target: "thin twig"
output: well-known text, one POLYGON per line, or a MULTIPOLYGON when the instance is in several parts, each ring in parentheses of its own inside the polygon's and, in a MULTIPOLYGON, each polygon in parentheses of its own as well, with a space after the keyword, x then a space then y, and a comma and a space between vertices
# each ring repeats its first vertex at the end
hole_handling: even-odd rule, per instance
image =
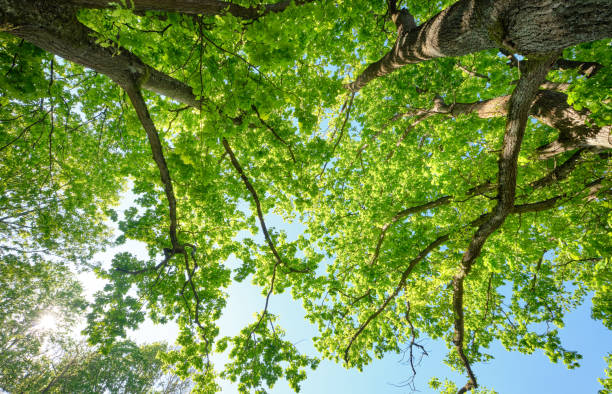
POLYGON ((255 111, 257 117, 262 124, 273 134, 276 139, 286 146, 290 154, 291 158, 294 163, 296 163, 296 160, 293 152, 291 147, 268 123, 263 120, 256 106, 252 104, 251 108, 255 111))
POLYGON ((310 270, 301 270, 290 267, 288 267, 282 260, 268 231, 263 215, 260 200, 257 193, 236 158, 234 153, 229 144, 226 138, 222 138, 222 143, 228 155, 233 166, 239 175, 252 197, 256 207, 257 214, 264 237, 275 259, 277 264, 285 265, 291 272, 304 273, 310 272, 310 270))
POLYGON ((331 160, 334 157, 335 151, 341 140, 342 139, 345 127, 349 118, 353 103, 356 92, 352 92, 346 113, 344 121, 340 130, 340 134, 333 147, 330 158, 324 165, 322 171, 318 174, 317 178, 320 178, 322 176, 331 160))

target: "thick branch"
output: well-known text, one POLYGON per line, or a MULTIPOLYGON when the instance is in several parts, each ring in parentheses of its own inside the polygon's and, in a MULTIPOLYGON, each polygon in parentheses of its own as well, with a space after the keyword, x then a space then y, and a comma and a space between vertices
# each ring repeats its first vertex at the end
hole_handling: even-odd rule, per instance
POLYGON ((397 9, 397 0, 390 0, 388 5, 389 9, 389 13, 393 22, 396 26, 398 35, 400 35, 405 32, 407 32, 417 27, 416 21, 410 12, 406 9, 397 9))
POLYGON ((141 123, 146 132, 151 148, 154 160, 157 165, 168 203, 170 223, 169 229, 170 241, 175 252, 183 252, 183 247, 179 244, 177 236, 177 225, 176 200, 173 189, 171 178, 163 152, 163 148, 155 126, 150 116, 145 102, 139 89, 133 83, 123 86, 129 97, 141 123))
POLYGON ((509 101, 507 120, 503 144, 498 164, 498 189, 497 204, 485 222, 479 226, 463 256, 460 268, 453 278, 453 309, 455 316, 453 342, 468 375, 469 380, 464 389, 477 388, 477 382, 463 349, 464 335, 464 314, 463 309, 464 281, 470 271, 475 260, 480 254, 483 246, 489 236, 502 225, 508 215, 513 211, 515 195, 517 166, 517 160, 525 130, 531 105, 540 84, 544 79, 553 62, 557 57, 556 53, 538 61, 531 61, 521 77, 509 101))
MULTIPOLYGON (((268 14, 281 12, 293 4, 300 5, 316 1, 314 0, 296 0, 298 1, 284 0, 276 3, 262 4, 255 6, 247 7, 226 1, 212 0, 128 0, 128 4, 133 10, 138 12, 153 11, 161 11, 197 15, 205 15, 209 16, 230 14, 236 17, 244 19, 257 19, 268 14)), ((107 8, 114 8, 113 0, 68 0, 73 4, 81 7, 102 9, 107 8)))
MULTIPOLYGON (((365 329, 388 305, 399 293, 406 284, 406 280, 418 262, 422 261, 432 251, 446 242, 451 237, 451 232, 439 237, 418 254, 419 255, 410 261, 409 265, 403 273, 395 290, 371 316, 361 325, 356 333, 352 337, 344 353, 344 358, 348 363, 348 353, 353 343, 357 338, 365 329)), ((557 202, 567 196, 565 194, 557 196, 538 202, 515 205, 511 208, 509 214, 535 212, 539 212, 553 208, 557 202)), ((468 227, 481 226, 491 219, 492 213, 482 215, 469 223, 463 228, 468 227)), ((429 204, 439 203, 440 206, 445 203, 437 201, 448 198, 450 202, 453 198, 444 197, 429 204)), ((422 206, 407 209, 406 211, 413 210, 418 211, 422 206)), ((357 299, 363 298, 371 292, 367 293, 357 299)))
POLYGON ((46 14, 47 20, 40 16, 41 12, 36 7, 44 7, 34 2, 33 4, 18 2, 15 7, 23 8, 28 4, 32 7, 31 11, 23 12, 4 21, 0 20, 0 31, 3 27, 2 22, 11 24, 9 33, 25 40, 51 53, 105 75, 121 86, 126 86, 135 80, 139 81, 140 87, 165 96, 192 107, 199 108, 201 103, 192 92, 192 88, 176 79, 156 70, 142 62, 139 57, 124 48, 119 52, 109 47, 105 48, 95 42, 96 32, 81 24, 76 17, 76 12, 74 8, 57 6, 49 10, 50 14, 46 14))
POLYGON ((559 181, 566 178, 575 168, 577 166, 584 151, 585 150, 581 149, 576 151, 573 155, 560 165, 543 177, 535 181, 530 184, 533 188, 539 188, 544 187, 559 181))
POLYGON ((571 60, 560 58, 555 63, 551 69, 566 71, 564 70, 575 69, 581 74, 589 78, 595 75, 603 66, 602 64, 595 62, 581 61, 571 60))
MULTIPOLYGON (((540 159, 551 157, 570 150, 587 147, 601 149, 612 149, 611 126, 600 127, 589 123, 589 111, 585 109, 578 111, 567 103, 567 94, 551 90, 540 90, 536 94, 529 114, 547 125, 559 130, 559 138, 553 142, 537 149, 540 159)), ((446 104, 440 97, 436 99, 433 111, 454 116, 473 113, 482 118, 500 117, 507 115, 511 96, 507 95, 472 103, 455 103, 451 105, 446 104)))
POLYGON ((609 0, 571 0, 553 3, 548 0, 533 0, 528 2, 477 0, 459 0, 420 26, 399 35, 392 49, 378 61, 369 65, 354 81, 346 86, 350 91, 357 91, 374 79, 388 74, 406 65, 442 57, 460 56, 489 49, 504 47, 511 49, 514 53, 543 55, 584 42, 605 38, 612 36, 612 9, 609 5, 609 0))

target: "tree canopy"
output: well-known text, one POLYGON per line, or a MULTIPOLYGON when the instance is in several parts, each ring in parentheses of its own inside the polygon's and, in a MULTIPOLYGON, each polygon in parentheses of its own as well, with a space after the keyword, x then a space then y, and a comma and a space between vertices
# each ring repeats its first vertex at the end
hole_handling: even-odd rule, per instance
POLYGON ((216 392, 218 377, 238 381, 243 392, 262 390, 284 376, 295 390, 319 360, 299 353, 268 310, 271 295, 287 291, 304 305, 307 318, 320 329, 315 344, 321 356, 357 369, 408 344, 411 362, 421 337, 442 338, 449 344, 448 364, 465 374, 467 382, 435 388, 461 392, 478 389, 478 363, 493 358, 486 350, 493 341, 528 354, 540 348, 553 360, 575 367, 581 355, 564 348, 558 333, 566 314, 593 293, 592 315, 612 329, 612 212, 610 166, 612 107, 612 7, 609 0, 571 0, 555 3, 546 0, 338 1, 289 0, 267 3, 257 1, 83 0, 0 0, 0 252, 6 260, 42 253, 92 269, 110 282, 87 313, 89 340, 107 350, 147 316, 157 323, 178 322, 177 347, 161 357, 179 376, 192 378, 200 392, 216 392), (262 311, 237 337, 220 337, 217 322, 225 306, 229 284, 249 279, 262 288, 262 311), (148 262, 124 252, 115 256, 110 267, 92 267, 92 253, 131 238, 147 244, 148 262), (270 212, 303 223, 306 230, 295 240, 265 224, 270 212), (129 183, 138 199, 120 218, 114 207, 129 183), (229 350, 230 361, 219 374, 210 361, 210 354, 229 350), (112 240, 108 221, 116 221, 122 235, 112 240), (233 255, 242 263, 234 270, 225 263, 233 255))

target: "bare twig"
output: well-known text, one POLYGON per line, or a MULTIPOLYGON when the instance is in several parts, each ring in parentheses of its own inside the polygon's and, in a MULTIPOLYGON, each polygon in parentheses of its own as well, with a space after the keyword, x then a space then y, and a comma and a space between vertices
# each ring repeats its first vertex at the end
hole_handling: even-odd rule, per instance
POLYGON ((423 355, 427 356, 428 354, 425 348, 420 344, 416 343, 416 334, 414 326, 410 318, 410 309, 411 307, 410 302, 407 302, 407 309, 405 313, 405 318, 409 326, 411 334, 411 341, 409 345, 409 360, 410 364, 413 374, 413 376, 416 375, 416 371, 414 363, 413 347, 418 347, 423 355))

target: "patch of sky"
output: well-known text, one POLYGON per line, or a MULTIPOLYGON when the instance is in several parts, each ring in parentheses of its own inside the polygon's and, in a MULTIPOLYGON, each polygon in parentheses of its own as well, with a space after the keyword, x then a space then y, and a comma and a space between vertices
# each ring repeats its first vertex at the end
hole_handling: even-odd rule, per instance
MULTIPOLYGON (((530 356, 514 352, 508 352, 497 342, 492 344, 490 351, 497 358, 492 362, 475 364, 480 384, 486 387, 493 387, 500 393, 544 392, 552 387, 549 382, 554 382, 556 392, 595 392, 599 387, 596 378, 601 375, 605 365, 603 360, 606 350, 601 344, 609 334, 603 325, 584 317, 589 315, 588 304, 584 304, 566 316, 566 326, 560 333, 563 345, 570 349, 579 349, 584 357, 581 361, 581 367, 568 374, 562 364, 551 364, 542 351, 530 356)), ((345 369, 340 365, 325 359, 315 371, 308 371, 308 379, 302 383, 302 393, 336 394, 341 386, 344 392, 358 393, 383 393, 398 394, 407 391, 402 385, 411 377, 410 367, 405 364, 400 354, 391 353, 363 368, 363 372, 345 369)), ((262 310, 265 300, 264 289, 251 284, 252 275, 241 283, 232 283, 226 290, 228 304, 219 321, 220 337, 237 335, 241 328, 253 322, 256 314, 262 310)), ((288 291, 281 294, 273 294, 270 300, 269 312, 278 315, 278 325, 286 329, 287 337, 299 351, 312 356, 316 355, 313 339, 319 334, 314 325, 309 323, 300 302, 294 301, 288 291)), ((445 377, 461 383, 465 378, 443 364, 447 350, 443 341, 422 338, 420 343, 427 349, 429 356, 423 359, 418 369, 414 384, 419 391, 430 392, 426 382, 433 376, 445 377)), ((173 343, 177 336, 178 327, 173 321, 163 325, 155 325, 148 319, 135 331, 129 331, 129 337, 140 343, 162 340, 173 343)), ((96 254, 95 259, 108 268, 113 257, 117 252, 128 251, 146 262, 148 254, 144 243, 128 240, 124 245, 96 254)), ((265 219, 269 226, 285 231, 289 240, 296 240, 304 231, 304 225, 298 221, 284 222, 280 216, 273 214, 266 214, 265 219)), ((107 283, 89 272, 78 274, 89 299, 107 283)), ((126 209, 135 205, 136 195, 127 190, 123 196, 117 209, 121 217, 126 209)), ((247 231, 238 233, 236 240, 253 237, 256 242, 263 245, 264 241, 261 231, 254 235, 247 231)), ((269 393, 292 393, 287 383, 281 379, 269 393)), ((318 266, 316 274, 322 276, 337 257, 332 255, 318 266)), ((228 361, 227 352, 213 355, 212 360, 220 368, 228 361)), ((236 384, 221 380, 222 392, 238 392, 236 384)), ((238 209, 246 215, 252 215, 250 204, 243 200, 238 203, 238 209)), ((242 263, 232 255, 226 262, 229 268, 236 269, 242 263)), ((508 284, 500 290, 508 296, 512 290, 508 284)), ((116 223, 107 223, 116 231, 116 223)), ((444 252, 448 247, 444 246, 439 249, 444 252)))

